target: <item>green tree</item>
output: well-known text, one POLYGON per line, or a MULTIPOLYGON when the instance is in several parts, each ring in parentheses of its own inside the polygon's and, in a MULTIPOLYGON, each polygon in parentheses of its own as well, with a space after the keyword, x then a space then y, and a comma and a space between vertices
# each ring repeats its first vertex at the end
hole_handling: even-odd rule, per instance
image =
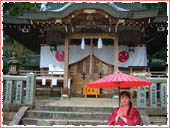
POLYGON ((23 12, 26 11, 39 11, 40 9, 40 4, 38 3, 22 2, 11 2, 7 3, 7 2, 3 4, 3 14, 9 16, 23 16, 23 12))
POLYGON ((156 3, 143 3, 143 5, 147 7, 149 9, 159 9, 158 15, 167 15, 167 3, 165 2, 160 2, 156 3))
MULTIPOLYGON (((7 63, 10 57, 11 57, 11 53, 12 51, 16 51, 17 53, 17 58, 21 63, 21 64, 25 63, 30 55, 34 55, 37 54, 33 52, 26 48, 18 42, 15 40, 9 37, 8 35, 4 34, 3 37, 3 72, 5 75, 8 71, 8 63, 7 63)), ((7 3, 3 3, 3 15, 12 16, 23 16, 23 12, 26 11, 39 11, 40 9, 40 4, 38 3, 21 2, 20 2, 5 2, 7 3)))

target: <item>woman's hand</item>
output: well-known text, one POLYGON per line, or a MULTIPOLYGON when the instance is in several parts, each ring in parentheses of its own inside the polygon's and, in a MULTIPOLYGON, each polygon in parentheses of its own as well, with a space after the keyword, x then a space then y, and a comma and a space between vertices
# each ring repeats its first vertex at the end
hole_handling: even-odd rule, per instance
POLYGON ((118 117, 122 117, 122 113, 119 107, 118 114, 117 112, 118 117))
POLYGON ((127 120, 122 114, 121 110, 119 108, 116 118, 116 124, 119 118, 121 118, 127 125, 127 120))
POLYGON ((122 117, 122 113, 120 109, 119 107, 119 109, 116 116, 115 120, 115 124, 117 124, 117 122, 120 117, 122 117))

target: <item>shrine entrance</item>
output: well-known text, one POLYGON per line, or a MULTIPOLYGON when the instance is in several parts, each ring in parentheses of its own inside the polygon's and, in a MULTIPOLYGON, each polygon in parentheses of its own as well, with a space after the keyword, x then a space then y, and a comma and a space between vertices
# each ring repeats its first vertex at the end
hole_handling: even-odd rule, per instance
MULTIPOLYGON (((98 46, 98 39, 85 39, 85 49, 89 49, 90 55, 89 55, 83 59, 73 64, 70 64, 69 67, 69 72, 71 79, 72 77, 71 89, 71 93, 74 94, 82 94, 83 89, 83 86, 91 82, 104 77, 105 76, 113 73, 114 71, 114 66, 106 63, 102 61, 102 59, 96 57, 94 53, 94 49, 102 50, 97 48, 98 46)), ((114 48, 114 43, 113 39, 103 39, 103 45, 106 45, 114 48)), ((101 94, 112 94, 112 89, 101 89, 101 94)), ((77 44, 81 47, 81 39, 77 40, 72 39, 70 45, 77 44)))

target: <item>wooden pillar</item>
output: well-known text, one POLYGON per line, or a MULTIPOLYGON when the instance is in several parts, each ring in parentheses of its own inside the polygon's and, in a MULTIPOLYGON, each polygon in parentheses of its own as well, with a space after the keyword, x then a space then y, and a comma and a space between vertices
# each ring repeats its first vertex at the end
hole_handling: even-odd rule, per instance
MULTIPOLYGON (((115 34, 114 41, 114 61, 113 59, 114 63, 114 73, 118 72, 118 36, 119 35, 115 34)), ((113 89, 114 96, 112 97, 114 98, 118 98, 118 89, 113 89)))
POLYGON ((67 34, 65 37, 64 52, 65 50, 64 55, 64 85, 63 86, 64 90, 64 94, 67 95, 68 95, 68 63, 69 59, 68 61, 69 51, 69 37, 67 34))
POLYGON ((93 39, 90 39, 90 82, 94 81, 93 80, 93 39))
POLYGON ((118 35, 116 33, 114 41, 114 72, 118 72, 119 71, 118 68, 118 35))
POLYGON ((133 75, 133 69, 134 68, 130 67, 130 74, 133 75))

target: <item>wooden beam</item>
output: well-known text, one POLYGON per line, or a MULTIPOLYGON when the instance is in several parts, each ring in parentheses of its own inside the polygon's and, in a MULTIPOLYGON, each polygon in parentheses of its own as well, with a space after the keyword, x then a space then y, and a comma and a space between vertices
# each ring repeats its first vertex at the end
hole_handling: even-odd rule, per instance
POLYGON ((68 63, 69 49, 69 36, 67 35, 65 36, 65 40, 64 51, 65 49, 64 56, 64 86, 63 84, 64 90, 64 94, 68 95, 68 63))
POLYGON ((72 38, 76 39, 87 38, 91 38, 96 39, 94 38, 98 39, 99 37, 109 39, 116 39, 114 38, 118 35, 114 34, 106 33, 72 33, 74 34, 69 34, 70 40, 72 38))

